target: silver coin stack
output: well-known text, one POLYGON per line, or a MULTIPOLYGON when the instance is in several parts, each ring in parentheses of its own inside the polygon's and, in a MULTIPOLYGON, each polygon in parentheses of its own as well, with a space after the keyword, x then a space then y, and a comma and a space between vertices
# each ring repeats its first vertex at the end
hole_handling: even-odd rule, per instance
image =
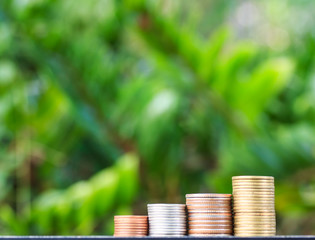
POLYGON ((148 204, 149 231, 149 235, 152 236, 164 237, 171 236, 182 236, 186 235, 187 230, 186 211, 186 204, 148 204))

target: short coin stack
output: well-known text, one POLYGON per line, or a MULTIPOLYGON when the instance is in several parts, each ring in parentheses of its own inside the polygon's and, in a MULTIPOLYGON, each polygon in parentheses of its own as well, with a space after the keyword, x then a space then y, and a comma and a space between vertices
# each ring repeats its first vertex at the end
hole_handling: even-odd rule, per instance
POLYGON ((169 236, 181 236, 186 235, 187 227, 186 212, 186 208, 185 204, 148 204, 149 229, 149 235, 152 236, 166 237, 169 236))
POLYGON ((275 208, 274 199, 274 178, 267 176, 237 176, 232 178, 234 206, 233 205, 234 213, 234 232, 236 236, 274 236, 276 233, 275 208))
POLYGON ((127 215, 121 215, 119 216, 114 216, 115 231, 114 234, 115 237, 140 237, 147 236, 148 232, 148 218, 147 216, 127 215))
POLYGON ((186 194, 186 202, 188 213, 188 232, 190 236, 211 236, 215 235, 217 236, 232 235, 233 233, 232 215, 231 204, 231 194, 203 194, 186 194))

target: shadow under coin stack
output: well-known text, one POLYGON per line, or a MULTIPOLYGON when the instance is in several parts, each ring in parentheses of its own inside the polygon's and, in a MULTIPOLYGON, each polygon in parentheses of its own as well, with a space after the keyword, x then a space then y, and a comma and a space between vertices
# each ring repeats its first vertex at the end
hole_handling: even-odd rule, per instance
POLYGON ((234 207, 233 205, 234 213, 234 230, 235 236, 245 237, 258 236, 274 236, 276 233, 275 206, 274 201, 274 178, 267 176, 237 176, 232 178, 234 207))
POLYGON ((148 204, 149 229, 149 235, 152 236, 166 237, 171 236, 182 236, 186 235, 187 228, 186 213, 186 208, 185 204, 148 204))
POLYGON ((121 215, 119 216, 114 216, 115 231, 114 234, 115 237, 142 237, 147 236, 148 232, 148 218, 147 216, 127 215, 121 215))
POLYGON ((188 234, 191 236, 223 236, 227 235, 229 236, 233 234, 232 212, 231 207, 231 194, 186 194, 186 202, 188 213, 188 234))

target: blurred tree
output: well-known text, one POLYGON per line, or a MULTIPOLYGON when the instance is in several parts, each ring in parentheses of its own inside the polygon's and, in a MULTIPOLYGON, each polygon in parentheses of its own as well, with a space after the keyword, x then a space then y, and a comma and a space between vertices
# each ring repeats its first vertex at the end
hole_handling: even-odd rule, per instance
POLYGON ((241 17, 252 10, 271 9, 275 10, 289 7, 269 1, 255 5, 252 1, 202 1, 192 4, 188 1, 72 0, 63 1, 43 0, 19 1, 0 1, 0 111, 2 116, 0 125, 1 157, 0 185, 3 190, 1 194, 0 226, 3 233, 18 234, 76 234, 111 233, 112 214, 117 213, 129 213, 131 205, 135 213, 145 213, 145 202, 150 201, 180 202, 186 192, 212 191, 231 192, 231 176, 241 174, 275 175, 278 181, 277 207, 283 219, 279 233, 313 233, 314 222, 304 226, 302 214, 314 209, 314 187, 312 175, 314 164, 314 78, 314 33, 306 32, 288 47, 280 52, 272 49, 276 45, 266 46, 256 39, 248 40, 242 26, 252 32, 261 22, 254 18, 249 26, 241 17), (285 226, 298 219, 301 224, 295 229, 285 226), (220 22, 234 26, 235 37, 232 30, 220 22), (139 192, 137 188, 137 177, 141 179, 139 192), (133 152, 119 160, 123 154, 133 152), (287 183, 293 178, 295 183, 287 183), (305 175, 306 168, 311 172, 305 175))

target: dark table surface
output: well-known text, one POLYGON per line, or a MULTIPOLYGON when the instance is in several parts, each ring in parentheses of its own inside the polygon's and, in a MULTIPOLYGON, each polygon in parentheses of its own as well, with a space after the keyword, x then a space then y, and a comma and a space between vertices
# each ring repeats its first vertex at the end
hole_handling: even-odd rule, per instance
MULTIPOLYGON (((146 237, 142 238, 138 237, 132 238, 126 238, 107 236, 0 236, 0 240, 33 240, 31 239, 38 240, 114 240, 112 239, 119 240, 124 240, 128 239, 137 240, 143 239, 150 240, 177 239, 175 240, 188 239, 198 240, 213 239, 218 239, 222 240, 229 239, 237 240, 239 239, 243 239, 245 238, 230 236, 232 237, 220 237, 216 236, 212 237, 191 237, 187 236, 181 237, 169 237, 165 238, 159 237, 146 237)), ((298 236, 291 236, 287 235, 289 236, 285 236, 263 237, 247 237, 247 239, 267 240, 279 240, 283 239, 304 240, 313 239, 315 240, 315 236, 300 235, 298 236)))

